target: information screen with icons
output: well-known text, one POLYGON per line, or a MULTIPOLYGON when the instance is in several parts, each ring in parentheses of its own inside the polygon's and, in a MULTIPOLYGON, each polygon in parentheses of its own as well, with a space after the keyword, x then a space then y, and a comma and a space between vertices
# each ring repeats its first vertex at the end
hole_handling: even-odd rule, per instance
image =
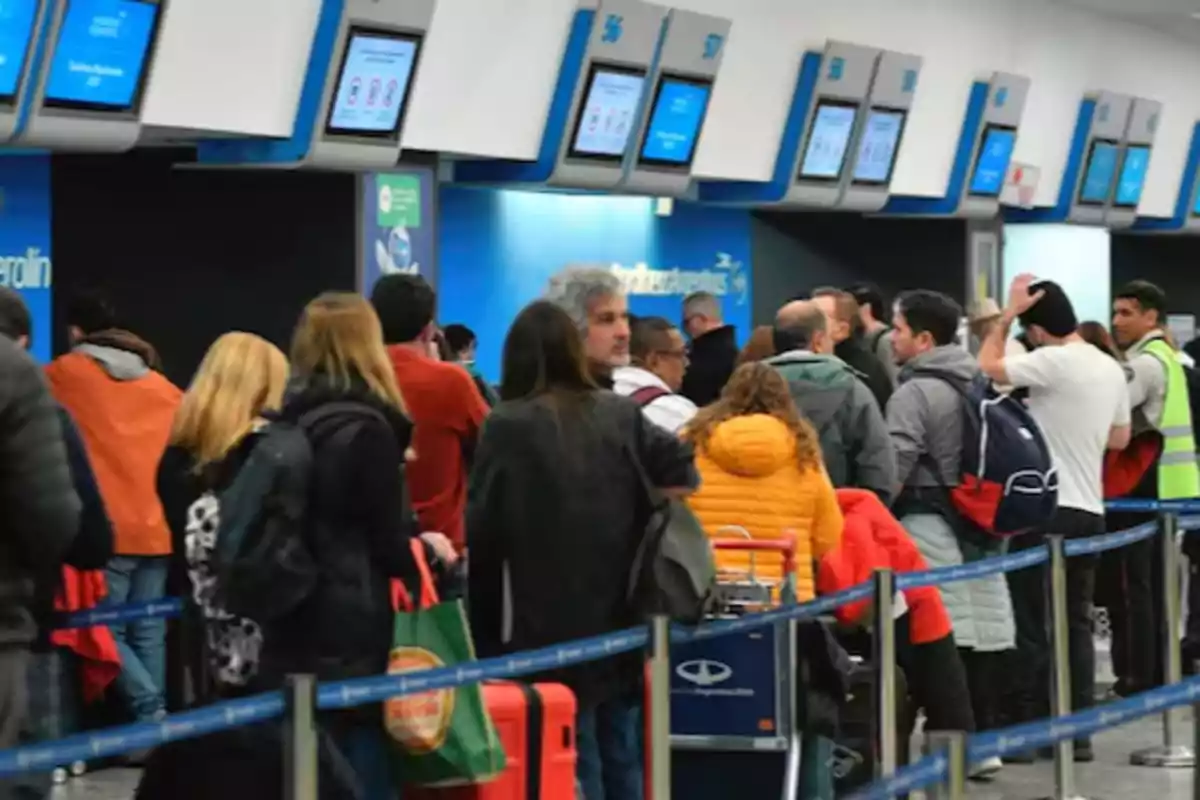
POLYGON ((799 173, 800 179, 836 181, 841 176, 849 144, 852 137, 857 111, 857 104, 822 100, 818 105, 812 121, 799 173))
POLYGON ((418 55, 420 40, 415 36, 389 32, 354 29, 350 35, 336 83, 336 91, 330 107, 326 129, 326 133, 389 138, 395 135, 400 127, 418 55))
POLYGON ((1108 201, 1116 174, 1119 151, 1118 143, 1110 140, 1094 139, 1086 163, 1084 178, 1079 191, 1079 203, 1085 205, 1104 205, 1108 201))
POLYGON ((569 153, 571 157, 613 161, 620 161, 625 155, 635 124, 645 82, 644 70, 593 64, 590 76, 572 135, 569 153))
POLYGON ((872 109, 868 115, 860 141, 852 179, 857 183, 868 184, 887 184, 890 180, 906 115, 905 111, 885 109, 872 109))
POLYGON ((971 195, 986 197, 998 197, 1001 193, 1014 149, 1017 135, 1015 129, 1005 126, 989 126, 986 131, 978 154, 968 190, 971 195))

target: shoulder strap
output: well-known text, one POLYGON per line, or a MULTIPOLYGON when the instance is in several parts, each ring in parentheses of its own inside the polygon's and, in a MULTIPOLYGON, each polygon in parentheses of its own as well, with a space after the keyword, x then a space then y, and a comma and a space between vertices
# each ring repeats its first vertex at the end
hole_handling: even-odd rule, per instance
POLYGON ((869 339, 869 350, 873 353, 878 349, 878 345, 881 339, 890 332, 891 328, 889 327, 884 327, 874 332, 869 339))
POLYGON ((947 384, 957 392, 961 397, 966 398, 970 381, 959 376, 940 370, 926 367, 924 368, 919 367, 911 370, 910 374, 914 377, 935 379, 947 384))
POLYGON ((656 386, 646 386, 638 389, 628 396, 641 407, 644 408, 659 398, 673 394, 669 390, 656 386))

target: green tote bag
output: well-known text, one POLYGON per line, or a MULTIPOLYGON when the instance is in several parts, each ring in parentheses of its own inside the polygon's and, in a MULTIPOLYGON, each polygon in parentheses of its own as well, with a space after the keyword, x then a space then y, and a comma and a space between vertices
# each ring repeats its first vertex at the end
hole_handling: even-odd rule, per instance
MULTIPOLYGON (((384 705, 384 724, 393 742, 398 776, 405 784, 421 786, 449 786, 483 783, 496 778, 505 768, 505 753, 484 704, 480 684, 410 694, 389 699, 384 705)), ((394 623, 393 644, 389 660, 389 674, 411 673, 429 669, 469 664, 477 660, 462 602, 439 602, 421 542, 414 539, 413 549, 421 574, 420 598, 415 602, 400 582, 394 584, 397 610, 394 623)))

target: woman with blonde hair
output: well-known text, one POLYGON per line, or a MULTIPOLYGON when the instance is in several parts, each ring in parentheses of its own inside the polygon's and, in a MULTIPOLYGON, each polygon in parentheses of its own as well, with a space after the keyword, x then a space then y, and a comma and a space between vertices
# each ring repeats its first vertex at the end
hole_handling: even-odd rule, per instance
POLYGON ((157 478, 158 493, 172 534, 172 555, 168 581, 169 595, 187 597, 183 619, 168 632, 168 707, 175 711, 193 702, 203 703, 243 688, 254 675, 262 636, 255 623, 235 619, 212 606, 214 579, 208 566, 218 521, 215 496, 231 484, 253 446, 258 431, 266 424, 265 416, 279 410, 288 378, 288 364, 281 350, 253 333, 233 332, 222 335, 210 346, 176 413, 168 447, 160 463, 157 478))
MULTIPOLYGON (((779 539, 793 535, 796 539, 795 578, 797 599, 802 602, 815 597, 813 563, 840 544, 843 520, 832 484, 824 469, 818 437, 812 426, 799 415, 784 379, 773 367, 752 361, 737 367, 717 402, 701 410, 684 432, 684 438, 694 444, 701 488, 687 499, 689 505, 711 537, 727 536, 729 527, 741 527, 754 539, 779 539)), ((783 581, 781 560, 760 556, 754 560, 757 576, 783 581)), ((724 552, 717 554, 719 569, 749 570, 747 554, 724 552)))
MULTIPOLYGON (((393 631, 392 579, 403 579, 410 588, 420 584, 410 540, 419 533, 408 499, 404 468, 413 430, 384 345, 380 321, 369 302, 355 293, 325 293, 310 302, 301 315, 291 347, 292 382, 279 419, 305 430, 314 452, 306 503, 305 542, 319 573, 313 590, 292 614, 265 629, 263 669, 277 683, 289 674, 308 673, 324 681, 376 676, 387 671, 393 631)), ((323 715, 323 722, 356 772, 367 800, 393 796, 381 709, 376 705, 323 715)), ((451 563, 456 556, 447 538, 439 533, 422 533, 427 552, 451 563)))

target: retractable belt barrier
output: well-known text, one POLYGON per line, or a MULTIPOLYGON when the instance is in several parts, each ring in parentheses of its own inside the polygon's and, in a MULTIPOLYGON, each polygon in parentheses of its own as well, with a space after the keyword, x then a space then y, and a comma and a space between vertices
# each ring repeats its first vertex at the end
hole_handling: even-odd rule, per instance
MULTIPOLYGON (((0 777, 49 769, 77 761, 108 757, 273 719, 285 713, 284 691, 275 691, 171 715, 160 722, 130 724, 72 736, 60 740, 0 751, 0 777)), ((584 663, 643 648, 650 644, 649 627, 640 627, 459 666, 321 684, 318 689, 317 706, 322 709, 340 709, 381 701, 390 697, 451 688, 487 680, 507 679, 584 663)), ((1121 724, 1137 716, 1194 701, 1200 694, 1200 679, 1193 679, 1093 711, 1016 728, 1002 741, 1003 732, 972 738, 972 757, 988 749, 1020 749, 1121 724), (1011 744, 1019 734, 1021 745, 1011 744)), ((873 580, 809 602, 727 620, 719 620, 691 628, 673 625, 668 636, 671 643, 697 641, 818 616, 873 595, 873 580)), ((1043 546, 963 565, 895 575, 896 590, 949 583, 1028 568, 1049 560, 1049 548, 1043 546)), ((119 605, 64 615, 60 623, 63 629, 125 623, 142 619, 177 617, 181 612, 182 600, 170 598, 149 603, 119 605)), ((919 761, 869 789, 861 797, 887 797, 896 785, 915 790, 945 777, 946 758, 935 754, 919 761)), ((1147 539, 1156 533, 1157 523, 1147 523, 1125 531, 1070 541, 1064 548, 1068 557, 1103 552, 1147 539)), ((1112 510, 1200 514, 1200 501, 1124 501, 1112 510)), ((1200 528, 1200 515, 1193 522, 1200 528)))

